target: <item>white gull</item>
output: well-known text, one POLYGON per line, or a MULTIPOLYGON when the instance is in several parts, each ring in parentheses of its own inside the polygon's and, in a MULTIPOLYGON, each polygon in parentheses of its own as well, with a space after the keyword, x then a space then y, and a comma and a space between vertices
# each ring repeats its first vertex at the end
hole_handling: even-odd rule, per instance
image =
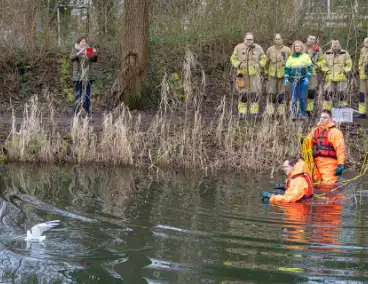
POLYGON ((55 221, 51 221, 43 223, 38 224, 34 226, 29 230, 27 230, 27 235, 25 239, 27 241, 42 241, 46 239, 46 236, 43 236, 42 233, 60 224, 60 221, 58 220, 53 220, 55 221))

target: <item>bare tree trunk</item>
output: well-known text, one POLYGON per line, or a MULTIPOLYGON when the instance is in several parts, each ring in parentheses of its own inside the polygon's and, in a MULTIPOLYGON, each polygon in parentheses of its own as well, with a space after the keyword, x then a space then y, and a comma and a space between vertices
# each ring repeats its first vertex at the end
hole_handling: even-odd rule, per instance
POLYGON ((120 81, 120 90, 118 100, 123 102, 134 109, 140 104, 142 96, 147 88, 147 81, 146 79, 148 63, 148 36, 149 14, 149 0, 124 0, 123 21, 122 26, 123 32, 121 42, 121 53, 122 57, 120 81))
POLYGON ((114 1, 116 0, 98 0, 94 1, 96 7, 97 13, 97 18, 98 28, 99 34, 106 35, 114 36, 115 28, 114 15, 113 17, 114 1))

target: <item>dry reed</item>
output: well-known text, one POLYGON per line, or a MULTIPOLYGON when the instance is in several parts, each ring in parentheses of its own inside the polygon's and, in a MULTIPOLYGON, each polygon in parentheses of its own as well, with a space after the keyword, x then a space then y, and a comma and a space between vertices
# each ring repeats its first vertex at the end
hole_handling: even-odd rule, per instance
MULTIPOLYGON (((294 123, 286 119, 278 119, 265 115, 256 120, 254 119, 239 120, 233 112, 233 98, 225 95, 211 118, 203 117, 202 107, 206 84, 206 80, 203 69, 192 52, 187 50, 183 65, 183 78, 184 92, 188 99, 184 102, 176 101, 168 85, 167 76, 164 76, 161 86, 161 100, 158 110, 148 123, 143 123, 140 116, 134 117, 123 104, 112 113, 104 114, 102 129, 97 131, 89 120, 76 115, 72 120, 68 134, 61 131, 57 128, 51 105, 49 111, 50 115, 44 116, 36 95, 25 105, 23 121, 18 128, 14 115, 11 131, 4 145, 8 162, 55 163, 61 162, 82 164, 97 163, 144 168, 178 168, 191 170, 212 171, 220 170, 237 171, 255 170, 261 172, 271 172, 271 176, 278 168, 280 162, 286 155, 297 155, 300 151, 299 136, 310 130, 311 125, 294 123), (203 76, 193 76, 194 72, 203 76), (171 102, 175 102, 175 108, 171 102)), ((346 136, 348 144, 357 145, 357 141, 366 141, 366 135, 364 131, 360 138, 346 136)), ((368 143, 364 143, 355 151, 359 154, 368 147, 368 143)), ((350 163, 354 160, 353 155, 349 155, 350 163)))
POLYGON ((52 123, 54 120, 44 118, 35 96, 26 106, 22 123, 18 129, 14 118, 13 125, 9 136, 4 145, 7 152, 8 161, 55 163, 61 161, 72 163, 85 164, 92 162, 125 166, 150 167, 169 167, 189 169, 199 169, 204 171, 224 169, 231 170, 246 170, 253 169, 265 171, 276 169, 279 160, 287 154, 297 154, 299 146, 294 141, 301 129, 297 127, 290 127, 276 120, 246 121, 240 121, 233 116, 227 105, 226 96, 222 101, 216 119, 209 121, 202 118, 201 111, 197 109, 193 114, 188 113, 184 121, 179 123, 173 121, 173 113, 164 109, 159 110, 149 125, 144 125, 140 122, 140 118, 133 118, 124 106, 115 118, 112 113, 105 114, 101 131, 95 131, 89 120, 76 116, 72 120, 70 127, 70 139, 62 139, 62 133, 54 130, 56 126, 45 123, 45 121, 52 123))

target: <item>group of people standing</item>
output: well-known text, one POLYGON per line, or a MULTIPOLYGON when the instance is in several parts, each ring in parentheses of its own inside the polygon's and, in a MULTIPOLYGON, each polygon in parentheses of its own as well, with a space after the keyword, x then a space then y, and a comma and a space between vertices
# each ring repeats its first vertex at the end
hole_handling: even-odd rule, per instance
MULTIPOLYGON (((239 93, 238 110, 239 116, 243 119, 248 113, 256 116, 259 112, 259 95, 262 91, 260 82, 266 82, 267 101, 266 112, 282 116, 286 116, 286 104, 285 95, 290 87, 291 99, 291 118, 294 122, 298 118, 303 120, 314 111, 316 97, 319 92, 323 97, 323 104, 318 125, 308 135, 306 141, 310 141, 313 158, 313 164, 308 166, 302 158, 290 157, 284 160, 283 168, 287 176, 286 183, 277 185, 274 192, 262 192, 262 201, 268 200, 272 203, 290 203, 312 199, 314 182, 335 186, 344 170, 345 156, 345 144, 343 134, 336 126, 333 120, 331 110, 333 106, 340 107, 349 106, 348 97, 348 81, 351 77, 353 64, 349 53, 342 48, 338 40, 332 40, 330 49, 324 52, 318 44, 315 36, 309 35, 305 42, 296 39, 291 48, 284 45, 280 34, 274 35, 274 45, 267 49, 266 54, 260 45, 256 44, 252 33, 247 33, 243 42, 236 46, 230 59, 231 63, 236 70, 236 88, 239 93)), ((359 58, 359 73, 360 77, 359 112, 367 114, 366 99, 368 92, 368 38, 366 38, 359 58)))
MULTIPOLYGON (((319 87, 324 84, 324 95, 323 107, 317 127, 312 130, 306 138, 311 142, 313 161, 312 172, 302 159, 293 157, 285 159, 283 168, 288 177, 285 184, 276 185, 277 192, 262 192, 262 201, 267 199, 272 203, 288 203, 303 200, 310 200, 313 196, 313 182, 319 182, 330 185, 336 184, 344 170, 345 156, 345 147, 343 134, 336 126, 331 116, 332 100, 336 95, 340 106, 347 106, 347 79, 352 69, 352 63, 349 53, 341 48, 338 41, 332 41, 331 49, 323 53, 314 36, 309 36, 305 44, 298 40, 294 42, 291 49, 284 45, 280 34, 276 34, 274 38, 275 45, 270 47, 265 54, 263 49, 255 43, 251 33, 247 33, 244 42, 237 45, 231 57, 231 62, 237 70, 236 85, 239 92, 239 100, 238 107, 239 115, 245 116, 249 110, 250 114, 259 114, 259 97, 260 89, 259 78, 262 71, 262 76, 267 79, 268 111, 281 115, 285 115, 285 88, 289 85, 292 96, 291 101, 291 116, 294 121, 298 115, 302 119, 306 119, 306 112, 314 110, 314 100, 319 87), (308 104, 305 103, 308 96, 308 104)), ((87 45, 87 37, 79 37, 72 48, 70 59, 73 64, 73 77, 75 97, 75 110, 77 114, 83 107, 87 115, 90 115, 90 103, 91 84, 93 78, 89 77, 92 63, 97 61, 97 51, 87 45)), ((359 111, 363 113, 368 112, 365 104, 368 88, 368 38, 365 38, 359 61, 360 87, 360 100, 359 111)))
MULTIPOLYGON (((315 36, 309 35, 305 43, 298 40, 293 43, 291 49, 283 44, 283 40, 280 34, 274 35, 274 45, 267 49, 266 54, 260 45, 256 44, 252 33, 247 33, 243 42, 236 46, 230 59, 231 63, 236 70, 236 88, 239 93, 238 112, 240 117, 244 117, 248 114, 256 116, 259 112, 259 96, 262 87, 261 82, 266 81, 266 90, 268 97, 266 111, 271 114, 285 115, 286 111, 285 95, 288 86, 290 88, 291 98, 291 117, 294 122, 297 117, 303 120, 314 111, 316 95, 319 90, 323 90, 323 109, 331 110, 334 101, 336 107, 345 107, 349 105, 348 98, 348 81, 352 74, 352 61, 348 51, 342 49, 339 40, 332 40, 331 48, 324 53, 318 44, 315 36)), ((359 59, 360 92, 359 93, 359 112, 363 115, 367 114, 366 98, 368 94, 368 38, 366 38, 359 59)))

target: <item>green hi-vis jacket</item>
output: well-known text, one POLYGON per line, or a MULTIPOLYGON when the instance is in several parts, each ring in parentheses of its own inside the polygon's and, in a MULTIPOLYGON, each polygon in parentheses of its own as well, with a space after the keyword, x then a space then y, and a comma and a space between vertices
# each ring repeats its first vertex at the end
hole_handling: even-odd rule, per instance
POLYGON ((285 78, 291 78, 295 79, 308 78, 311 76, 312 72, 312 64, 310 56, 307 54, 303 53, 297 54, 295 53, 291 56, 290 56, 286 63, 285 68, 285 78))

